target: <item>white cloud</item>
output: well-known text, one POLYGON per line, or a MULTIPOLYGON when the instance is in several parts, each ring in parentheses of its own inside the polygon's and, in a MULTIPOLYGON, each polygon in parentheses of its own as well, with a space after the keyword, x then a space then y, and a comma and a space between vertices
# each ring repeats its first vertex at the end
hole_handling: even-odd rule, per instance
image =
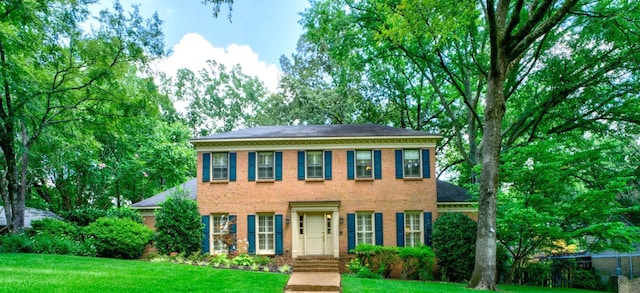
POLYGON ((174 76, 179 68, 186 68, 195 72, 205 67, 208 60, 213 60, 230 68, 236 64, 240 64, 244 73, 250 76, 256 76, 262 81, 270 92, 276 92, 280 73, 276 65, 272 64, 267 64, 263 61, 259 61, 259 56, 247 45, 230 44, 227 48, 216 47, 202 36, 195 33, 188 33, 183 36, 179 43, 172 48, 172 52, 168 57, 161 60, 155 65, 155 70, 163 72, 169 76, 174 76))

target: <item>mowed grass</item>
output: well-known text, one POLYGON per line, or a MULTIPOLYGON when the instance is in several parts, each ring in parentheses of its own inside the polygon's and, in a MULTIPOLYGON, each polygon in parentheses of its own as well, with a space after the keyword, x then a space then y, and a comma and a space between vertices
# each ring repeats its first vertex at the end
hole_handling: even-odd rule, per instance
POLYGON ((127 260, 36 254, 0 254, 0 292, 282 292, 290 276, 284 274, 218 269, 181 264, 163 263, 152 263, 147 261, 127 260))
MULTIPOLYGON (((282 292, 290 276, 282 274, 235 270, 167 263, 153 263, 145 261, 34 254, 0 254, 0 292, 282 292)), ((342 288, 344 293, 357 292, 393 292, 397 293, 412 292, 482 292, 465 288, 464 284, 450 283, 362 279, 347 275, 342 275, 342 288)), ((499 285, 499 292, 552 293, 586 293, 595 291, 572 289, 499 285)))
MULTIPOLYGON (((466 293, 473 292, 477 293, 482 291, 466 288, 466 284, 454 283, 432 282, 405 281, 391 280, 383 280, 363 279, 348 275, 342 275, 342 287, 344 293, 359 292, 393 292, 397 293, 416 292, 432 292, 453 293, 462 292, 466 293)), ((594 291, 577 289, 561 288, 550 288, 522 286, 498 285, 498 292, 502 292, 546 293, 591 293, 600 291, 594 291)))

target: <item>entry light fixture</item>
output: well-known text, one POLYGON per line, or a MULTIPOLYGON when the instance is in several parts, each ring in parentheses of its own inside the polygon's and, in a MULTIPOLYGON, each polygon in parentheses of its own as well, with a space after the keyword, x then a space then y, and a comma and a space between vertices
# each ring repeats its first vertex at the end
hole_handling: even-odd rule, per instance
POLYGON ((290 218, 288 215, 285 220, 286 220, 286 224, 289 224, 290 222, 290 218))
POLYGON ((343 224, 344 222, 344 217, 340 216, 339 219, 340 224, 343 224))

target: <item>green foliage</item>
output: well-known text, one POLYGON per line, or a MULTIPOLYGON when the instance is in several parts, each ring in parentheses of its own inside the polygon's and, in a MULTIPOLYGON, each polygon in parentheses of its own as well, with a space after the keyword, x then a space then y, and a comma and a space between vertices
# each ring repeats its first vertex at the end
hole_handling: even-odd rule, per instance
POLYGON ((131 209, 132 208, 126 207, 123 207, 119 208, 113 208, 109 209, 106 213, 106 217, 115 218, 125 219, 129 219, 137 223, 141 224, 143 223, 143 219, 139 212, 131 209))
POLYGON ((231 260, 231 264, 241 266, 250 266, 254 264, 255 262, 254 258, 253 257, 248 255, 249 254, 240 254, 232 258, 231 260))
POLYGON ((68 255, 85 256, 96 256, 97 254, 96 248, 91 241, 84 242, 63 236, 57 235, 47 235, 43 234, 41 235, 37 235, 32 238, 31 252, 35 253, 68 255))
POLYGON ((150 242, 153 236, 153 231, 145 226, 128 219, 108 218, 104 217, 91 224, 84 229, 85 233, 92 241, 96 248, 98 256, 115 258, 134 259, 139 258, 142 254, 145 248, 150 242))
POLYGON ((433 272, 435 261, 435 256, 431 248, 427 246, 422 246, 418 247, 406 247, 399 249, 399 256, 403 262, 403 271, 402 275, 404 279, 409 279, 426 281, 433 279, 433 272))
POLYGON ((253 258, 255 263, 261 266, 266 266, 274 263, 274 259, 267 256, 261 255, 257 256, 254 256, 253 258))
POLYGON ((429 246, 411 247, 379 246, 364 244, 359 244, 354 250, 356 254, 357 258, 351 260, 347 266, 350 271, 358 276, 369 278, 386 278, 391 277, 392 269, 401 265, 403 271, 399 277, 404 279, 423 280, 431 280, 434 266, 435 255, 429 246))
POLYGON ((78 228, 74 224, 60 220, 49 218, 44 218, 39 220, 35 220, 31 222, 32 227, 32 231, 35 235, 58 236, 66 237, 70 239, 77 239, 79 235, 78 228))
POLYGON ((62 213, 62 215, 65 220, 75 224, 79 226, 87 226, 94 222, 98 219, 106 216, 106 211, 94 208, 89 207, 87 208, 81 208, 72 210, 62 213))
POLYGON ((433 225, 432 239, 433 241, 433 249, 438 260, 439 271, 443 280, 457 282, 461 282, 470 279, 474 267, 475 257, 475 247, 477 227, 477 223, 464 214, 458 213, 441 213, 433 225))
POLYGON ((523 267, 516 268, 513 282, 517 284, 546 287, 550 285, 551 269, 550 264, 546 262, 529 262, 523 267))
POLYGON ((574 288, 593 290, 603 290, 605 286, 603 285, 599 276, 592 270, 582 269, 573 271, 571 282, 571 287, 574 288))
MULTIPOLYGON (((393 266, 399 262, 398 254, 400 250, 405 249, 392 246, 381 246, 365 244, 356 245, 355 252, 360 262, 364 265, 364 269, 369 270, 384 277, 389 277, 393 266)), ((362 274, 369 274, 367 271, 362 274)))
POLYGON ((27 253, 32 252, 32 248, 33 242, 26 234, 22 233, 11 233, 0 236, 0 252, 11 253, 17 253, 22 252, 27 253))
POLYGON ((198 211, 197 203, 193 200, 187 198, 186 190, 178 189, 174 193, 167 198, 160 206, 162 207, 156 211, 156 223, 155 246, 160 253, 167 254, 175 252, 190 254, 200 249, 202 241, 202 228, 201 217, 198 211))

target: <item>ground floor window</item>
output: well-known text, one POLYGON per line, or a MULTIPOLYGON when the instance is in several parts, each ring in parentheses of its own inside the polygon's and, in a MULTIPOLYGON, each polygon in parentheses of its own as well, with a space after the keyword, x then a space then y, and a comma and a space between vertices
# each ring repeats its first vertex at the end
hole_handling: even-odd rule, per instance
POLYGON ((422 236, 423 230, 422 232, 421 213, 419 212, 405 212, 405 246, 409 247, 420 246, 422 243, 421 238, 422 240, 422 236))
POLYGON ((258 239, 257 254, 274 254, 275 250, 274 215, 270 214, 271 215, 258 215, 257 218, 258 224, 257 222, 258 229, 257 233, 258 239))
POLYGON ((218 254, 227 253, 230 239, 230 228, 231 224, 229 220, 229 214, 211 214, 211 238, 212 240, 211 253, 218 254))
POLYGON ((373 213, 356 213, 356 245, 361 244, 369 244, 373 245, 374 235, 373 213))

